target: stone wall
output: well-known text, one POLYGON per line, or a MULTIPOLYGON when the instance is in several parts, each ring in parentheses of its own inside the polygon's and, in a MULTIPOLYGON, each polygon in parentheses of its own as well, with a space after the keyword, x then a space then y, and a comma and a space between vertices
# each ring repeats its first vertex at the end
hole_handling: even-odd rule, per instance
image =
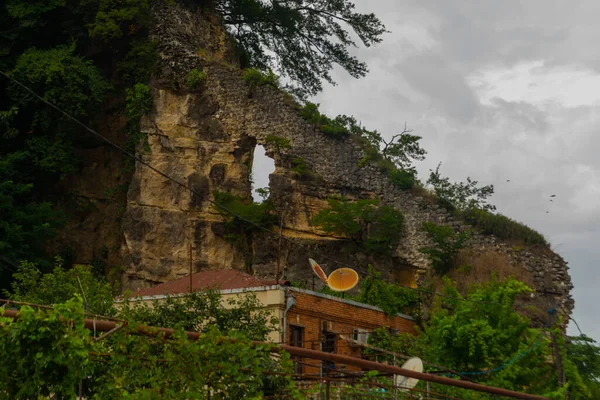
MULTIPOLYGON (((261 143, 275 160, 276 170, 270 177, 271 200, 283 213, 283 234, 291 241, 284 243, 282 265, 289 279, 309 278, 311 273, 306 260, 313 251, 353 265, 372 263, 386 275, 409 270, 418 275, 427 270, 428 260, 418 250, 429 242, 420 228, 424 221, 453 225, 457 230, 466 228, 439 207, 433 206, 410 192, 397 189, 375 165, 357 166, 364 153, 360 144, 353 140, 338 140, 328 137, 303 120, 287 94, 270 87, 259 87, 250 92, 227 44, 228 40, 217 20, 173 6, 157 5, 154 10, 155 25, 153 35, 158 42, 161 61, 152 82, 154 110, 142 120, 142 130, 148 134, 149 151, 142 155, 147 162, 193 188, 199 195, 192 195, 186 190, 140 165, 136 169, 129 191, 123 225, 125 239, 122 251, 127 260, 126 285, 132 289, 172 279, 189 272, 188 248, 191 244, 195 270, 206 268, 245 268, 262 275, 274 275, 277 256, 277 238, 269 234, 255 236, 252 250, 243 252, 224 239, 222 233, 221 217, 210 202, 216 189, 248 197, 251 189, 249 177, 254 147, 261 143), (326 198, 333 194, 357 198, 378 198, 403 212, 406 222, 406 233, 394 256, 386 259, 374 259, 350 252, 343 239, 326 235, 310 224, 311 218, 326 205, 326 198), (200 89, 190 90, 184 84, 187 74, 194 69, 205 71, 206 80, 200 89), (290 160, 302 156, 312 174, 308 177, 298 177, 291 170, 290 160), (265 142, 270 134, 290 140, 291 148, 277 151, 265 142), (289 242, 304 244, 302 249, 289 242)), ((557 293, 561 312, 567 316, 574 305, 569 293, 572 287, 564 260, 548 250, 543 252, 518 251, 493 237, 476 234, 472 243, 474 250, 502 252, 513 263, 530 271, 537 290, 550 289, 557 293)), ((337 267, 334 263, 322 261, 329 270, 337 267)))

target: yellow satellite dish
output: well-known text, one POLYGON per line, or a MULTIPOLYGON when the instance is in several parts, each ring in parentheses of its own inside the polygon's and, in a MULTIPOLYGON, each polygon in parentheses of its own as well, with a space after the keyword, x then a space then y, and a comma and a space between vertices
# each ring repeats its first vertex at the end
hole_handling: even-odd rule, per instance
POLYGON ((323 282, 327 283, 327 276, 325 273, 316 261, 310 258, 309 257, 309 262, 311 266, 313 271, 323 282))
POLYGON ((349 290, 355 287, 359 280, 357 272, 350 268, 340 268, 334 271, 328 276, 324 272, 317 262, 310 258, 309 257, 309 262, 313 270, 318 277, 329 286, 330 290, 342 292, 349 290))

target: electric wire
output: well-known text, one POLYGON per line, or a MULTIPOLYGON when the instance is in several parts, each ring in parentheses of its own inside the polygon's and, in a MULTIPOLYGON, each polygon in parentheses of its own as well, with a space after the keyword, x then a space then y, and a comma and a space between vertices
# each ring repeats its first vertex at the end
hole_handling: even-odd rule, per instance
MULTIPOLYGON (((200 197, 203 196, 188 185, 172 177, 166 173, 156 168, 138 156, 112 141, 93 129, 89 127, 78 119, 51 102, 45 99, 28 87, 0 69, 0 74, 25 90, 42 102, 63 115, 105 142, 161 176, 185 189, 193 195, 200 197)), ((354 266, 338 260, 326 254, 322 253, 292 239, 281 235, 276 232, 238 214, 227 207, 210 199, 206 199, 209 203, 238 219, 255 227, 275 237, 280 238, 293 246, 303 249, 309 253, 344 267, 355 269, 365 276, 369 276, 377 279, 384 280, 379 276, 372 273, 365 268, 354 266)), ((494 305, 503 303, 472 300, 466 298, 447 295, 422 288, 415 288, 397 283, 394 284, 404 288, 415 291, 455 300, 459 300, 473 303, 494 305)))

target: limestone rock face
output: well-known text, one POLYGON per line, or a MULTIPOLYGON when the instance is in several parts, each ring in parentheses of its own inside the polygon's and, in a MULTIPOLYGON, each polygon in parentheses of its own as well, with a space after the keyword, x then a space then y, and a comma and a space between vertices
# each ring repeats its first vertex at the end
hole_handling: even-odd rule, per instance
MULTIPOLYGON (((452 225, 457 229, 466 229, 441 209, 408 192, 397 189, 375 165, 358 166, 364 154, 361 145, 352 140, 338 140, 328 137, 302 119, 288 95, 269 87, 248 88, 228 49, 226 36, 216 21, 174 6, 156 5, 154 11, 155 24, 153 34, 157 41, 161 60, 152 82, 154 104, 152 112, 141 120, 142 129, 148 136, 148 150, 142 154, 145 162, 194 189, 195 194, 138 163, 127 196, 127 205, 122 224, 124 237, 122 255, 126 261, 126 285, 133 289, 169 280, 188 273, 190 260, 188 249, 192 248, 193 270, 209 268, 244 268, 265 276, 274 276, 278 251, 278 227, 273 227, 274 235, 264 233, 255 237, 250 250, 243 252, 223 238, 222 217, 211 203, 214 191, 226 191, 249 198, 251 187, 249 176, 255 145, 261 144, 275 161, 276 169, 270 177, 271 200, 282 216, 282 232, 286 239, 282 244, 280 264, 288 279, 312 279, 306 258, 327 255, 321 262, 329 270, 339 267, 334 260, 353 265, 374 264, 385 276, 396 275, 415 282, 428 267, 428 259, 418 250, 429 242, 420 228, 425 221, 452 225), (403 212, 406 223, 406 232, 393 257, 379 259, 351 252, 344 239, 325 235, 310 223, 312 217, 327 205, 327 197, 340 194, 351 198, 377 198, 403 212), (199 89, 186 88, 185 78, 192 69, 204 71, 206 79, 199 89), (292 171, 291 158, 304 158, 310 174, 300 177, 292 171), (269 134, 290 140, 290 148, 276 149, 265 141, 269 134)), ((473 251, 502 253, 512 263, 527 270, 538 290, 551 289, 558 293, 561 313, 568 316, 574 304, 570 296, 571 283, 566 264, 559 256, 548 251, 545 255, 518 251, 492 237, 475 234, 473 251)))

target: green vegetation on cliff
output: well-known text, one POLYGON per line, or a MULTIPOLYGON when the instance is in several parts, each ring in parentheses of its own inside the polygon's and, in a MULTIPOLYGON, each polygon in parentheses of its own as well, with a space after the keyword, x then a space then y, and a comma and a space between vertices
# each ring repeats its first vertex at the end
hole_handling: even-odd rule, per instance
MULTIPOLYGON (((144 137, 139 131, 139 118, 151 109, 149 79, 158 58, 156 42, 149 40, 148 33, 152 22, 151 9, 155 2, 151 0, 61 0, 41 1, 9 0, 0 5, 0 69, 31 88, 43 97, 94 128, 101 126, 100 111, 119 114, 118 109, 128 119, 124 131, 129 137, 127 147, 134 152, 144 137), (109 95, 111 100, 108 107, 105 101, 109 95)), ((75 194, 65 191, 65 182, 81 168, 77 150, 95 141, 66 117, 39 102, 16 84, 2 78, 0 82, 0 188, 0 271, 3 283, 21 259, 38 260, 47 269, 51 264, 44 252, 45 244, 64 223, 64 212, 59 205, 70 200, 75 194)), ((378 43, 385 30, 379 19, 372 14, 357 13, 351 1, 324 2, 311 0, 268 3, 256 0, 184 1, 193 11, 200 6, 206 12, 217 12, 236 44, 248 84, 252 87, 263 84, 277 85, 277 77, 269 70, 276 68, 297 96, 314 94, 320 90, 322 80, 331 81, 330 71, 336 63, 357 78, 368 72, 365 63, 359 61, 347 51, 354 43, 351 32, 366 46, 378 43)), ((184 78, 189 89, 197 90, 205 79, 204 72, 193 70, 184 78)), ((165 1, 166 6, 175 5, 174 1, 165 1)), ((302 173, 302 165, 295 166, 302 173)))
POLYGON ((379 200, 365 199, 351 201, 345 198, 328 198, 329 207, 320 211, 311 221, 326 232, 345 236, 353 242, 357 249, 366 253, 379 254, 392 254, 404 232, 404 217, 401 212, 389 206, 379 204, 379 200))

